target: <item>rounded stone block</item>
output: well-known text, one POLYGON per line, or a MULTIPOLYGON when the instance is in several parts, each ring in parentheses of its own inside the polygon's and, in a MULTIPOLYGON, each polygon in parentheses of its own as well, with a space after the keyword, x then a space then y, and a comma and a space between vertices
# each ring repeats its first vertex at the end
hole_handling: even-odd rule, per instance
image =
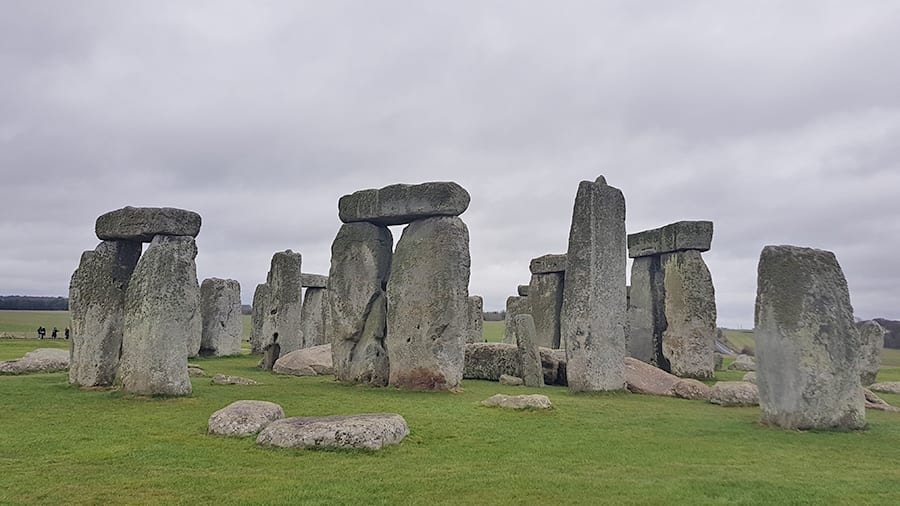
POLYGON ((429 182, 415 185, 397 184, 378 189, 361 190, 339 198, 339 217, 343 223, 362 222, 369 222, 385 226, 405 224, 421 219, 437 216, 458 216, 466 210, 470 202, 470 194, 456 182, 429 182))
POLYGON ((201 227, 201 216, 195 212, 176 208, 164 207, 160 208, 152 207, 128 207, 108 212, 97 218, 95 228, 97 237, 102 240, 122 240, 146 242, 150 242, 156 235, 197 237, 201 227))
POLYGON ((210 416, 208 423, 208 433, 217 435, 241 437, 257 434, 261 430, 276 420, 284 418, 284 412, 281 406, 272 402, 252 400, 239 400, 217 411, 210 416))
POLYGON ((397 414, 362 414, 360 415, 320 417, 301 417, 287 418, 274 422, 261 431, 257 439, 258 445, 289 448, 321 449, 325 448, 346 449, 379 450, 385 446, 399 444, 409 433, 409 428, 403 417, 397 414))

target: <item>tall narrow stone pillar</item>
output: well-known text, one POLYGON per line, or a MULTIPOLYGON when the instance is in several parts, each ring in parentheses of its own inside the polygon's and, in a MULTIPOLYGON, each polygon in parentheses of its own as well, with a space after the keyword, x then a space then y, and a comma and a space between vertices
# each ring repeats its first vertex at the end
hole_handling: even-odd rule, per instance
POLYGON ((547 255, 533 259, 529 264, 532 275, 528 292, 530 310, 536 330, 536 339, 539 346, 555 349, 561 348, 560 329, 560 321, 563 298, 566 261, 566 255, 547 255))

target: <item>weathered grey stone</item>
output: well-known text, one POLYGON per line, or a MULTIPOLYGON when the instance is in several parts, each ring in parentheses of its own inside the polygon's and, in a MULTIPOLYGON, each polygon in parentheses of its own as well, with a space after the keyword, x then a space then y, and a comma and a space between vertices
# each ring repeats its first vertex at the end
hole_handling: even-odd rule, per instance
POLYGON ((132 274, 141 254, 141 243, 129 241, 103 241, 92 251, 83 252, 78 269, 72 275, 69 290, 69 307, 72 320, 71 351, 71 362, 69 370, 69 383, 85 387, 109 386, 114 383, 118 368, 123 334, 125 294, 132 274))
POLYGON ((724 354, 716 352, 714 355, 715 370, 723 370, 724 364, 724 358, 725 358, 724 354))
POLYGON ((387 384, 389 373, 388 357, 384 345, 386 330, 386 307, 387 301, 384 291, 390 273, 393 241, 391 233, 387 228, 367 223, 355 223, 342 225, 333 243, 329 279, 329 288, 326 292, 328 303, 326 328, 331 337, 335 379, 343 382, 366 383, 383 386, 387 384))
POLYGON ((632 258, 657 255, 680 251, 695 250, 699 252, 709 251, 713 233, 713 223, 709 221, 681 221, 659 228, 628 235, 628 255, 632 258))
POLYGON ((502 374, 499 379, 499 383, 506 386, 522 386, 524 383, 523 379, 519 377, 502 374))
POLYGON ((258 383, 254 380, 247 378, 237 376, 233 376, 221 374, 216 374, 211 381, 212 384, 221 385, 243 385, 247 386, 252 385, 257 385, 258 383))
POLYGON ((257 285, 252 302, 250 343, 252 354, 262 353, 267 340, 264 331, 265 321, 269 312, 268 307, 269 300, 271 296, 271 290, 268 284, 265 283, 257 285))
POLYGON ((846 280, 834 254, 827 251, 791 246, 765 246, 759 262, 754 334, 762 422, 788 429, 862 429, 866 423, 859 365, 860 335, 855 325, 846 280))
POLYGON ((283 356, 292 351, 303 348, 303 337, 301 327, 302 296, 301 273, 302 255, 289 249, 283 252, 277 252, 273 255, 266 283, 269 287, 269 295, 266 306, 268 311, 263 323, 263 349, 274 350, 270 344, 277 344, 279 349, 279 356, 283 356))
POLYGON ((745 373, 742 378, 742 382, 743 381, 756 384, 757 382, 757 374, 754 370, 749 372, 745 373))
POLYGON ((663 255, 661 259, 664 274, 665 308, 666 327, 662 334, 662 351, 669 365, 669 371, 678 376, 705 379, 713 378, 715 368, 716 306, 714 289, 710 273, 698 250, 686 251, 663 255))
POLYGON ((755 361, 753 357, 749 355, 744 354, 740 354, 735 357, 735 359, 727 368, 727 370, 746 371, 755 371, 757 366, 755 361))
POLYGON ((201 301, 202 333, 200 355, 207 356, 232 356, 241 354, 242 324, 240 285, 236 280, 229 279, 210 278, 203 280, 200 287, 201 301))
POLYGON ((40 373, 55 372, 65 370, 69 367, 70 362, 69 357, 69 352, 66 350, 47 348, 39 348, 25 354, 22 358, 9 361, 0 362, 0 375, 13 375, 33 373, 40 373))
POLYGON ((276 361, 272 369, 273 373, 300 376, 330 375, 334 373, 333 365, 332 348, 332 344, 324 344, 290 352, 283 356, 276 361))
POLYGON ((303 348, 307 348, 313 346, 318 346, 326 343, 326 333, 325 329, 326 321, 326 289, 310 287, 306 289, 301 311, 301 330, 303 338, 303 348))
POLYGON ((197 250, 193 237, 161 236, 155 237, 137 264, 126 292, 124 319, 124 331, 119 374, 125 391, 142 395, 189 395, 192 389, 187 369, 188 353, 199 351, 202 328, 200 313, 200 292, 194 260, 197 250))
POLYGON ((564 286, 564 273, 549 273, 533 274, 531 278, 528 299, 530 313, 533 318, 537 334, 536 339, 539 346, 555 349, 560 348, 560 323, 564 286))
POLYGON ((900 394, 900 381, 893 382, 881 382, 872 384, 868 388, 873 391, 883 393, 900 394))
POLYGON ((466 343, 484 342, 483 331, 484 322, 483 311, 483 300, 481 296, 469 296, 467 302, 467 310, 468 332, 466 339, 466 343))
POLYGON ((188 375, 191 377, 203 377, 207 376, 207 373, 201 368, 194 366, 189 365, 188 368, 188 375))
MULTIPOLYGON (((498 381, 502 374, 519 377, 522 375, 518 346, 506 343, 483 343, 465 344, 465 361, 464 378, 498 381)), ((539 350, 545 384, 565 384, 565 371, 560 372, 559 367, 565 363, 564 351, 559 358, 556 353, 562 350, 553 350, 541 347, 539 350)))
POLYGON ((900 408, 891 405, 882 399, 869 389, 865 388, 863 389, 864 395, 864 404, 866 409, 873 409, 891 412, 900 412, 900 408))
POLYGON ((552 403, 547 396, 539 394, 521 395, 511 396, 503 394, 496 394, 480 403, 488 407, 497 407, 505 409, 522 410, 545 410, 552 409, 552 403))
POLYGON ((564 273, 566 271, 567 261, 567 254, 549 254, 535 258, 530 261, 529 269, 532 274, 564 273))
POLYGON ((525 297, 529 295, 529 285, 518 285, 517 290, 518 295, 524 297, 525 297))
POLYGON ((670 369, 662 353, 662 335, 666 325, 664 299, 664 280, 659 257, 643 257, 634 259, 632 264, 630 292, 627 313, 628 326, 627 351, 629 356, 665 370, 670 369))
POLYGON ((467 311, 468 286, 470 273, 469 238, 467 226, 458 217, 437 217, 415 221, 405 228, 395 250, 391 273, 387 288, 388 310, 386 346, 390 364, 390 386, 426 390, 445 390, 458 388, 463 376, 465 339, 468 332, 467 311))
POLYGON ((302 273, 301 276, 301 283, 302 287, 307 288, 316 288, 323 289, 327 288, 328 276, 316 274, 302 273))
POLYGON ((711 388, 698 380, 690 378, 681 378, 675 384, 672 390, 675 396, 681 398, 691 400, 708 400, 711 395, 711 388))
POLYGON ((525 385, 529 387, 544 387, 543 372, 540 355, 536 341, 536 333, 532 316, 528 314, 525 314, 516 316, 514 323, 520 362, 521 363, 522 379, 525 385))
POLYGON ((201 227, 201 219, 200 215, 192 211, 174 208, 128 207, 108 212, 97 218, 95 229, 97 237, 102 240, 119 240, 149 242, 157 235, 197 237, 201 227))
POLYGON ((389 445, 399 444, 409 433, 409 429, 403 417, 397 414, 360 414, 362 415, 318 417, 301 417, 287 418, 274 422, 261 431, 257 439, 257 444, 264 446, 317 449, 326 448, 377 450, 389 445))
POLYGON ((284 412, 281 406, 272 402, 251 400, 239 400, 213 413, 208 421, 208 433, 217 435, 230 436, 247 436, 256 434, 274 421, 284 418, 284 412))
POLYGON ((860 377, 862 386, 867 386, 874 383, 881 366, 881 356, 884 345, 884 338, 886 331, 879 323, 873 320, 861 322, 858 326, 861 340, 860 367, 860 377))
POLYGON ((673 389, 679 378, 654 366, 631 357, 625 357, 624 360, 626 384, 628 390, 634 393, 665 396, 674 396, 673 389))
POLYGON ((466 210, 470 202, 470 194, 455 182, 429 182, 416 185, 398 184, 387 186, 380 189, 371 189, 358 191, 340 198, 339 203, 339 217, 343 223, 360 222, 369 222, 385 226, 405 224, 421 219, 438 216, 458 216, 466 210))
POLYGON ((756 384, 745 382, 717 382, 711 389, 709 398, 709 402, 715 404, 727 407, 756 406, 760 401, 758 388, 756 384))
POLYGON ((506 311, 504 331, 504 342, 510 344, 516 344, 516 340, 514 332, 514 327, 513 323, 516 316, 520 314, 530 314, 530 302, 527 297, 517 296, 512 296, 507 298, 506 307, 506 311))
POLYGON ((601 175, 596 182, 584 181, 580 183, 574 205, 572 223, 570 231, 561 325, 561 339, 566 342, 568 386, 571 391, 619 390, 625 387, 624 359, 626 352, 624 329, 626 305, 625 199, 621 191, 607 184, 601 175))

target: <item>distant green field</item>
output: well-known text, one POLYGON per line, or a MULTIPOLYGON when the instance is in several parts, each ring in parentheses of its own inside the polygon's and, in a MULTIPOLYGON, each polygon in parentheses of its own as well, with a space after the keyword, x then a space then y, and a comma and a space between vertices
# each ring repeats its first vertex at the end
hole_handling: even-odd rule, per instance
POLYGON ((484 321, 483 333, 484 339, 489 342, 502 342, 504 337, 505 325, 505 321, 484 321))
POLYGON ((747 330, 723 329, 723 333, 727 341, 731 343, 731 347, 736 351, 740 351, 746 347, 751 351, 755 349, 755 342, 753 338, 753 330, 747 330))
POLYGON ((63 338, 63 329, 72 326, 68 311, 26 311, 0 310, 0 335, 7 334, 17 337, 37 337, 37 327, 42 326, 47 329, 47 338, 49 338, 53 327, 59 328, 59 337, 63 338))

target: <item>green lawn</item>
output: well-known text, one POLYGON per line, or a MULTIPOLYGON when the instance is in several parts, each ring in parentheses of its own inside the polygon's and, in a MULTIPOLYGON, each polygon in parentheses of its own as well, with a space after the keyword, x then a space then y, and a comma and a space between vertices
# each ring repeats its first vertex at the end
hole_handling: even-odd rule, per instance
POLYGON ((0 310, 0 336, 6 335, 17 337, 37 337, 37 327, 42 326, 47 329, 47 336, 49 339, 53 326, 57 327, 60 332, 59 337, 62 338, 64 328, 72 326, 68 311, 24 311, 0 310))
POLYGON ((504 338, 505 326, 505 321, 484 321, 483 334, 485 340, 489 342, 502 342, 504 338))
POLYGON ((745 348, 747 348, 751 351, 755 349, 755 342, 753 338, 753 330, 748 330, 723 329, 723 333, 726 339, 734 350, 739 352, 745 348))
MULTIPOLYGON (((274 376, 254 368, 257 357, 245 357, 191 360, 212 374, 220 372, 254 378, 261 386, 212 386, 207 378, 193 378, 194 396, 176 399, 143 399, 103 390, 81 391, 68 385, 64 373, 0 378, 0 503, 89 504, 613 504, 836 504, 894 504, 900 497, 900 470, 894 464, 900 437, 900 414, 869 412, 870 430, 856 433, 802 433, 759 427, 757 408, 721 408, 701 402, 627 394, 572 395, 564 388, 527 389, 483 381, 464 381, 462 394, 421 393, 335 384, 330 377, 304 378, 274 376), (400 412, 410 425, 411 433, 401 445, 376 453, 271 450, 255 447, 253 439, 227 439, 204 434, 210 413, 239 398, 278 401, 289 416, 400 412), (495 393, 546 393, 556 405, 551 413, 513 413, 480 407, 477 402, 495 393)), ((32 340, 0 340, 0 358, 11 358, 43 343, 32 340)), ((900 396, 885 396, 899 404, 900 396)))

